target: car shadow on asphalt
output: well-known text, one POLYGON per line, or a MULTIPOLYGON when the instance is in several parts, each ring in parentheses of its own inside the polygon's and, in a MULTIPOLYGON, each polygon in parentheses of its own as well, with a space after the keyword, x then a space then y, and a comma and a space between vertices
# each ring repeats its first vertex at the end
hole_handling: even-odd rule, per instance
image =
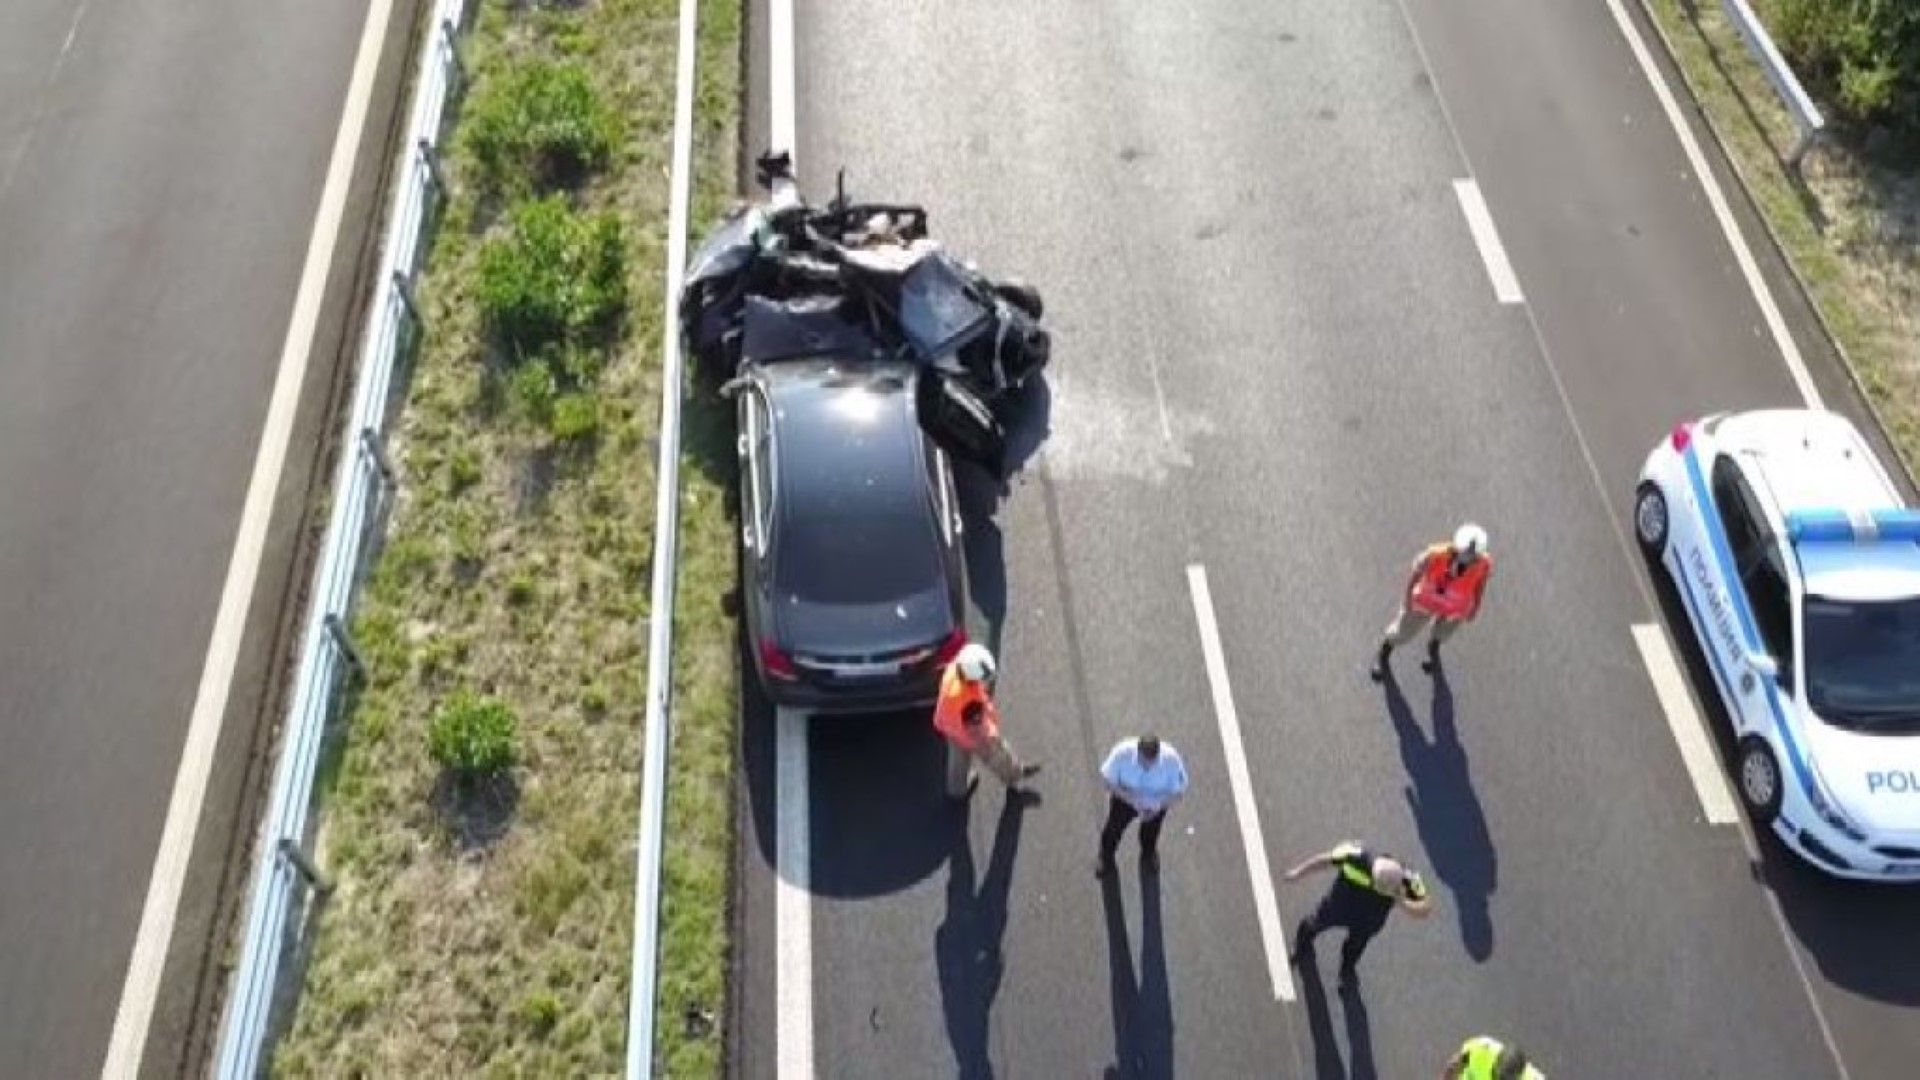
POLYGON ((1360 989, 1343 990, 1340 996, 1345 1027, 1347 1055, 1343 1056, 1339 1038, 1334 1029, 1326 990, 1320 974, 1314 942, 1308 940, 1298 947, 1298 967, 1302 1003, 1307 1014, 1309 1030, 1314 1052, 1314 1076, 1319 1080, 1376 1080, 1377 1075, 1368 1010, 1360 989))
MULTIPOLYGON (((954 468, 956 495, 963 524, 963 541, 971 611, 970 635, 998 655, 1008 603, 1004 543, 997 516, 1013 487, 983 468, 956 458, 954 468)), ((1035 378, 1007 400, 998 412, 1006 433, 1005 465, 1008 477, 1016 480, 1050 433, 1052 396, 1044 378, 1035 378)))
POLYGON ((1393 723, 1409 783, 1404 792, 1434 874, 1452 893, 1463 945, 1471 958, 1482 963, 1494 952, 1494 936, 1489 899, 1497 887, 1498 859, 1484 812, 1473 783, 1468 755, 1460 741, 1455 721, 1453 697, 1443 661, 1432 673, 1431 738, 1421 729, 1392 671, 1383 682, 1386 706, 1393 723))
POLYGON ((993 1005, 1005 970, 1001 946, 1007 921, 1008 902, 1024 814, 1030 807, 1030 799, 1007 792, 999 815, 985 875, 977 884, 965 803, 952 804, 947 825, 949 845, 946 917, 936 931, 934 945, 946 1030, 956 1059, 958 1080, 991 1080, 994 1074, 990 1053, 990 1025, 993 1005))
POLYGON ((1159 878, 1157 873, 1143 873, 1140 878, 1141 948, 1137 976, 1117 872, 1100 879, 1109 953, 1111 1007, 1116 1063, 1105 1071, 1106 1080, 1159 1080, 1174 1077, 1174 1026, 1165 955, 1159 878))
MULTIPOLYGON (((1920 956, 1920 922, 1914 916, 1920 885, 1887 885, 1838 879, 1806 863, 1766 828, 1754 828, 1761 860, 1748 868, 1754 880, 1774 893, 1790 930, 1824 978, 1836 986, 1875 1001, 1898 1006, 1920 1006, 1920 967, 1889 958, 1920 956)), ((1680 599, 1664 572, 1651 572, 1658 604, 1681 665, 1687 673, 1723 770, 1737 796, 1738 788, 1732 764, 1735 752, 1733 727, 1680 599)))
MULTIPOLYGON (((894 712, 859 716, 812 717, 807 720, 810 809, 809 891, 815 895, 852 898, 893 894, 924 879, 949 857, 946 823, 952 811, 944 793, 946 749, 923 712, 894 712)), ((740 759, 744 793, 758 855, 768 867, 776 867, 779 805, 776 768, 778 714, 757 683, 743 639, 740 648, 741 678, 740 759)))

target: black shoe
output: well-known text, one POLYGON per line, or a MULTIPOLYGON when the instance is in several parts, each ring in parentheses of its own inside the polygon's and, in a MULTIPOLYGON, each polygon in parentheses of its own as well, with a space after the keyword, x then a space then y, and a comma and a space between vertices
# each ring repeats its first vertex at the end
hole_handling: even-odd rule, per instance
POLYGON ((1041 771, 1042 765, 1037 762, 1029 762, 1021 766, 1018 771, 1019 779, 1024 780, 1029 779, 1036 775, 1041 771))
POLYGON ((1383 682, 1387 675, 1387 667, 1392 649, 1390 644, 1382 643, 1378 651, 1375 663, 1369 670, 1369 677, 1376 682, 1383 682))
POLYGON ((1157 874, 1159 867, 1157 852, 1153 850, 1143 850, 1140 857, 1140 864, 1142 872, 1148 874, 1157 874))
POLYGON ((1432 673, 1439 664, 1439 646, 1431 644, 1428 647, 1426 659, 1422 660, 1421 667, 1423 672, 1432 673))

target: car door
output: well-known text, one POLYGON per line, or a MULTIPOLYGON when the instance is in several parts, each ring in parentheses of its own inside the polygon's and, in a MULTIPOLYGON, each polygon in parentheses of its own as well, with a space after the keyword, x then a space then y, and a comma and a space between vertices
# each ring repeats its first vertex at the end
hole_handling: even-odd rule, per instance
POLYGON ((774 505, 772 425, 765 393, 758 384, 748 381, 738 390, 738 446, 741 462, 741 534, 742 568, 749 631, 757 641, 766 632, 767 594, 771 582, 768 570, 774 505))
POLYGON ((1759 657, 1772 657, 1783 675, 1792 653, 1784 642, 1790 626, 1789 597, 1779 545, 1757 498, 1734 457, 1726 455, 1715 462, 1712 484, 1714 510, 1722 527, 1726 546, 1719 553, 1719 573, 1713 574, 1708 616, 1716 625, 1708 632, 1736 727, 1744 733, 1772 725, 1770 698, 1776 676, 1757 661, 1759 657))

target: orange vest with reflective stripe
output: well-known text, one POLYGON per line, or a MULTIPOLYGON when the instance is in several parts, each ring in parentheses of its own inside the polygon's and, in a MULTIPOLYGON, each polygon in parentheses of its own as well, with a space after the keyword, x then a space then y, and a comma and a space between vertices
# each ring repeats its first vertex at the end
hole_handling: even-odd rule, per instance
POLYGON ((997 711, 985 682, 970 681, 961 676, 956 662, 949 665, 943 673, 933 716, 933 726, 941 735, 960 749, 970 751, 977 748, 976 734, 997 738, 999 733, 997 711), (964 722, 963 715, 967 705, 976 700, 984 706, 983 722, 974 730, 968 729, 964 722))
POLYGON ((1469 617, 1477 608, 1482 591, 1492 569, 1492 556, 1484 552, 1459 575, 1452 573, 1453 552, 1449 544, 1437 544, 1426 551, 1412 598, 1413 607, 1427 614, 1444 619, 1460 619, 1469 617))

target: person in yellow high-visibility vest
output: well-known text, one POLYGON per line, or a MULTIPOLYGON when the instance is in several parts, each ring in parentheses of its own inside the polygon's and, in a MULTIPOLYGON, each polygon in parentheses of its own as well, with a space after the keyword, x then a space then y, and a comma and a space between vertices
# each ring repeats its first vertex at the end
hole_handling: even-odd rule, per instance
POLYGON ((1433 543, 1416 557, 1403 591, 1400 609, 1384 633, 1370 676, 1377 682, 1385 679, 1391 650, 1412 640, 1424 629, 1431 627, 1423 670, 1432 672, 1437 664, 1440 646, 1463 624, 1477 617, 1493 567, 1486 531, 1474 523, 1461 524, 1450 542, 1433 543))
POLYGON ((1447 1063, 1441 1074, 1441 1080, 1545 1080, 1545 1076, 1530 1060, 1525 1051, 1487 1036, 1476 1036, 1467 1040, 1447 1063))

